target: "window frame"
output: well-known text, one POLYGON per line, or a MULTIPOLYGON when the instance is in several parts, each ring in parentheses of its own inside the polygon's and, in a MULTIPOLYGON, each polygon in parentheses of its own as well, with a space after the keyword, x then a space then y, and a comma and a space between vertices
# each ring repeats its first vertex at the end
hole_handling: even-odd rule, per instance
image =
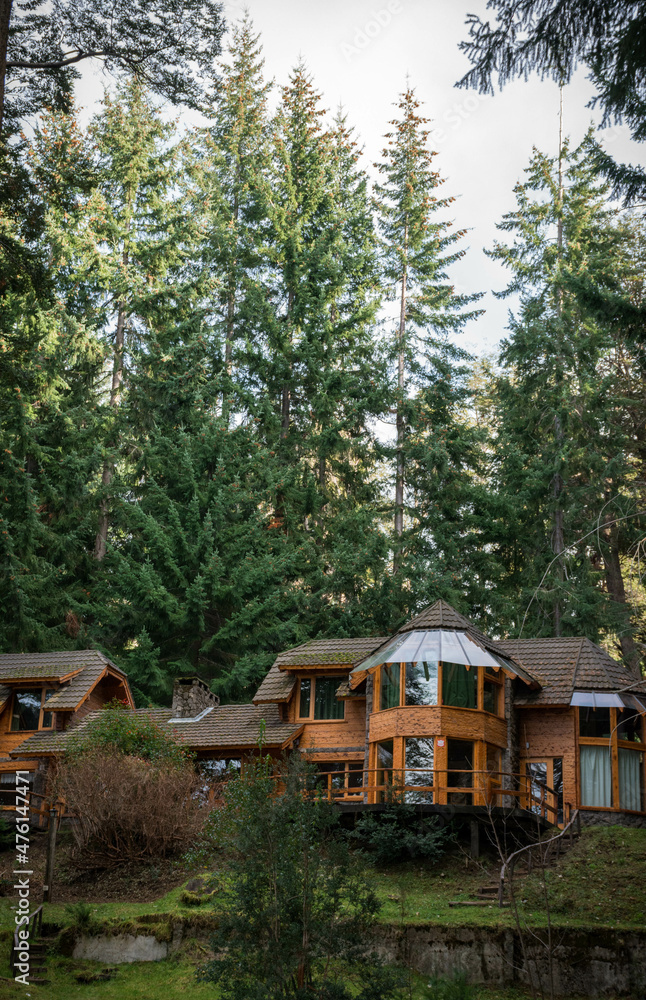
POLYGON ((435 705, 422 706, 406 704, 405 674, 406 662, 399 662, 399 704, 388 708, 381 708, 382 685, 381 680, 383 664, 379 665, 373 673, 373 702, 372 713, 385 712, 395 709, 442 708, 473 712, 483 712, 496 718, 505 719, 505 703, 504 692, 505 676, 501 668, 496 674, 491 668, 473 666, 469 669, 478 671, 477 677, 476 708, 466 708, 445 704, 442 699, 443 677, 443 661, 439 661, 437 679, 437 701, 435 705), (484 708, 484 685, 486 679, 498 685, 498 711, 494 714, 484 708))
POLYGON ((56 693, 57 688, 44 686, 42 687, 35 686, 31 687, 14 688, 12 695, 12 700, 10 718, 10 733, 22 733, 37 732, 43 730, 50 730, 55 728, 55 720, 56 712, 46 709, 47 696, 56 693), (15 714, 16 704, 16 700, 19 695, 40 691, 40 701, 38 727, 35 729, 27 729, 13 728, 13 722, 15 714), (50 725, 44 726, 43 721, 46 714, 52 715, 50 725))
POLYGON ((618 727, 620 715, 631 710, 626 708, 622 711, 614 707, 610 707, 610 737, 588 737, 580 735, 581 720, 580 715, 581 711, 588 711, 587 707, 576 706, 577 774, 579 807, 586 810, 635 813, 641 815, 646 814, 646 716, 641 715, 641 726, 642 742, 637 742, 619 738, 618 727), (601 746, 609 752, 611 763, 611 806, 581 805, 582 788, 580 747, 601 746), (622 808, 619 769, 619 749, 625 749, 642 754, 642 810, 631 810, 622 808))
MULTIPOLYGON (((330 719, 319 719, 314 716, 316 700, 316 687, 317 675, 308 675, 299 676, 298 681, 297 722, 309 722, 317 724, 343 723, 346 721, 345 712, 345 699, 335 699, 343 706, 343 714, 340 718, 330 719), (301 682, 305 680, 310 680, 310 698, 309 713, 306 717, 301 715, 301 682)), ((348 675, 342 674, 320 674, 319 677, 326 679, 335 679, 340 683, 348 675)))

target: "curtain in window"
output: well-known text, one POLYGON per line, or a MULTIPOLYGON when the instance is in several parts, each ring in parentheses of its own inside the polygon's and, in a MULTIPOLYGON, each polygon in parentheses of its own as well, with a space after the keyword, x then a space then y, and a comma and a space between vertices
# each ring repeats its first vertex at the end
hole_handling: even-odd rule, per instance
POLYGON ((444 705, 466 708, 477 708, 477 668, 468 669, 463 664, 443 663, 442 686, 442 699, 444 705))
POLYGON ((581 789, 581 802, 583 806, 600 807, 612 807, 612 778, 611 755, 608 746, 581 746, 580 751, 581 789))
POLYGON ((619 784, 620 808, 628 810, 642 810, 642 754, 632 750, 619 748, 619 784))
POLYGON ((336 697, 336 692, 340 683, 340 678, 336 677, 325 678, 323 677, 317 677, 315 681, 314 716, 315 719, 342 719, 344 716, 344 701, 339 701, 336 697))

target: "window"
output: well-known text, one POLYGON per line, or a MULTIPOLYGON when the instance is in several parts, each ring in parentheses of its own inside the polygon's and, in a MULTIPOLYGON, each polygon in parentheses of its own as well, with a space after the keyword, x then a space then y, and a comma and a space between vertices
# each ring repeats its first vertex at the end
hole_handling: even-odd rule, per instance
MULTIPOLYGON (((584 745, 580 747, 581 795, 581 806, 598 807, 612 807, 612 760, 610 747, 606 744, 597 746, 584 745)), ((597 713, 603 710, 597 709, 597 713)), ((626 751, 630 754, 634 751, 626 751)))
POLYGON ((610 712, 610 708, 579 708, 579 732, 580 736, 590 738, 609 739, 612 731, 610 712))
POLYGON ((314 786, 324 791, 336 792, 335 797, 349 795, 355 797, 359 796, 363 787, 363 761, 339 761, 315 763, 317 772, 314 778, 314 786))
POLYGON ((452 663, 442 663, 442 701, 444 705, 465 708, 477 708, 477 685, 478 671, 476 667, 468 668, 464 665, 452 663))
POLYGON ((380 684, 380 709, 382 710, 399 706, 400 702, 400 664, 394 663, 390 663, 381 665, 380 684))
POLYGON ((483 685, 483 710, 492 714, 501 715, 500 709, 502 698, 502 683, 495 677, 485 674, 483 685))
POLYGON ((433 770, 434 762, 434 738, 405 738, 405 784, 407 788, 405 794, 405 801, 412 804, 433 802, 433 792, 429 790, 417 791, 407 786, 432 786, 434 778, 433 770))
POLYGON ((301 679, 299 690, 299 719, 327 720, 344 720, 345 702, 336 698, 336 692, 342 677, 337 676, 329 677, 321 676, 319 677, 301 679))
POLYGON ((643 730, 642 716, 632 709, 627 709, 622 712, 617 711, 617 739, 640 743, 643 742, 643 730))
POLYGON ((14 692, 14 697, 11 724, 11 731, 31 731, 43 728, 51 728, 53 724, 53 712, 43 711, 42 705, 55 693, 55 689, 29 689, 14 692))
POLYGON ((438 661, 419 661, 417 663, 405 663, 405 705, 437 705, 438 697, 438 661))
POLYGON ((377 744, 376 749, 376 766, 377 770, 376 779, 376 783, 379 789, 377 793, 377 802, 383 802, 390 794, 390 788, 393 776, 392 772, 394 757, 394 747, 393 740, 387 740, 377 744))
MULTIPOLYGON (((474 747, 473 742, 448 738, 447 743, 447 786, 455 788, 473 788, 473 767, 474 747)), ((448 798, 450 804, 472 805, 472 794, 465 792, 450 792, 448 798)))
POLYGON ((639 811, 644 810, 644 755, 631 749, 618 748, 618 757, 619 796, 621 809, 639 811))

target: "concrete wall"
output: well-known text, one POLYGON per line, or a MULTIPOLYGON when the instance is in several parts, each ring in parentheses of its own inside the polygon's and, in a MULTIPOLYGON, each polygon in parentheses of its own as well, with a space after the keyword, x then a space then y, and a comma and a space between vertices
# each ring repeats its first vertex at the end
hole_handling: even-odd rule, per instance
MULTIPOLYGON (((529 983, 521 942, 516 932, 511 928, 444 927, 423 925, 403 927, 379 924, 374 930, 372 950, 379 952, 387 961, 407 963, 424 975, 451 977, 457 971, 463 972, 471 983, 483 983, 490 987, 520 985, 527 987, 529 983)), ((646 932, 604 930, 602 935, 596 930, 556 929, 552 932, 554 941, 552 971, 555 995, 599 997, 643 996, 646 989, 646 932)), ((209 933, 177 923, 172 927, 172 941, 160 941, 150 934, 137 936, 130 934, 78 938, 73 949, 73 957, 117 964, 136 961, 159 961, 178 951, 185 932, 208 943, 209 933)), ((544 992, 549 993, 549 966, 546 948, 527 935, 525 945, 535 984, 541 976, 544 992)))

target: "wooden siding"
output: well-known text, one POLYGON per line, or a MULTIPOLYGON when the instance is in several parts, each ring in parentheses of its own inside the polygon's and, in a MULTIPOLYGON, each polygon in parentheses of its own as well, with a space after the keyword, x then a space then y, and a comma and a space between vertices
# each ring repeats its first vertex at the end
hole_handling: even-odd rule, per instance
POLYGON ((401 736, 438 736, 478 741, 486 741, 503 749, 507 748, 507 724, 506 720, 481 711, 438 706, 409 706, 389 709, 370 715, 370 743, 401 736))
POLYGON ((577 757, 576 710, 571 708, 548 708, 542 706, 534 708, 518 708, 518 737, 520 748, 520 763, 522 771, 527 760, 545 760, 556 757, 563 758, 563 801, 574 808, 578 806, 579 798, 579 790, 577 757))

